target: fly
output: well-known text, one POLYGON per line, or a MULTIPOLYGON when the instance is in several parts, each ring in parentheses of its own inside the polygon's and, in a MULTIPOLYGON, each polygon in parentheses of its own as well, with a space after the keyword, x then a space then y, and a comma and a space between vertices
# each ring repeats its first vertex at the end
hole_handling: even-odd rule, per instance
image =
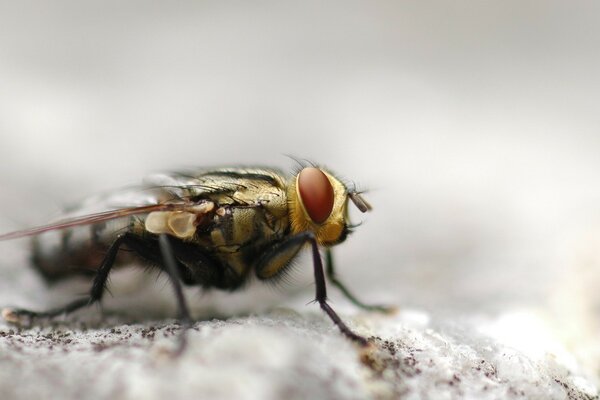
POLYGON ((17 323, 23 319, 48 318, 71 312, 101 301, 105 291, 109 274, 113 267, 136 261, 155 267, 166 273, 174 288, 180 320, 187 329, 193 323, 182 289, 182 284, 233 291, 242 287, 252 273, 260 280, 275 280, 285 275, 292 261, 304 247, 308 246, 312 254, 316 292, 315 301, 347 338, 366 346, 367 340, 350 329, 327 303, 326 277, 352 302, 363 309, 385 311, 384 307, 367 305, 359 301, 336 277, 331 248, 345 240, 349 232, 348 205, 349 200, 363 213, 372 208, 361 195, 325 169, 311 165, 302 165, 292 177, 287 177, 278 170, 269 168, 226 168, 154 175, 137 189, 108 195, 84 204, 58 221, 47 225, 0 235, 0 240, 33 236, 33 265, 49 282, 75 275, 91 275, 93 279, 89 294, 58 308, 42 311, 8 308, 3 310, 2 315, 9 322, 17 323), (320 248, 325 251, 325 269, 321 258, 320 248))

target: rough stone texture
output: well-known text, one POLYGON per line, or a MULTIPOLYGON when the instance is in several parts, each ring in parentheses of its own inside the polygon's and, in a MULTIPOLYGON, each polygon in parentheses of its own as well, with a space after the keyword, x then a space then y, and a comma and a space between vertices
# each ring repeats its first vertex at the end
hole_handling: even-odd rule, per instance
POLYGON ((371 348, 360 349, 349 343, 318 314, 309 313, 299 314, 287 309, 281 309, 263 315, 197 322, 189 334, 189 346, 181 356, 173 356, 180 328, 177 323, 165 321, 125 324, 121 318, 110 317, 95 321, 72 319, 27 329, 2 326, 0 333, 0 393, 4 399, 54 398, 75 399, 151 399, 203 397, 207 398, 268 399, 286 398, 375 399, 596 399, 598 394, 586 379, 572 371, 552 354, 546 354, 543 359, 534 359, 479 332, 476 326, 452 322, 440 323, 432 321, 424 314, 406 311, 394 316, 374 316, 361 314, 350 320, 355 328, 370 337, 371 348))
MULTIPOLYGON (((22 328, 0 323, 0 399, 58 398, 69 399, 143 399, 185 398, 242 399, 314 398, 335 399, 598 399, 598 394, 591 378, 542 320, 543 315, 534 311, 496 316, 471 314, 453 317, 404 308, 392 315, 358 312, 341 301, 336 301, 337 308, 352 328, 369 338, 370 347, 363 349, 347 341, 316 307, 308 308, 298 299, 286 301, 290 307, 271 308, 256 314, 214 319, 201 316, 188 333, 188 346, 180 356, 174 356, 181 328, 177 322, 167 318, 152 319, 152 309, 156 315, 172 313, 170 289, 164 281, 127 271, 117 271, 113 279, 113 296, 103 313, 93 307, 70 316, 22 328)), ((47 299, 37 304, 57 304, 83 287, 83 283, 48 289, 26 268, 19 273, 4 273, 0 302, 13 304, 19 297, 28 304, 36 302, 22 297, 26 291, 47 299)), ((309 293, 303 292, 292 297, 307 297, 309 293)), ((194 299, 193 292, 188 292, 188 298, 194 299)))

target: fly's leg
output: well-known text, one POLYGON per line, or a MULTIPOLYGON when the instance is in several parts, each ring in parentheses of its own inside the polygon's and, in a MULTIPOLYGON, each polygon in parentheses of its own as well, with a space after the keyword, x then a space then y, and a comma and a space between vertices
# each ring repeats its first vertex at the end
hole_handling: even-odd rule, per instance
POLYGON ((183 329, 179 338, 179 345, 175 355, 181 354, 185 348, 187 343, 187 331, 192 325, 192 320, 186 300, 183 292, 179 270, 177 261, 173 254, 172 246, 167 235, 165 234, 159 234, 159 245, 165 269, 174 288, 178 308, 179 318, 183 324, 183 329))
POLYGON ((329 305, 327 301, 326 284, 323 266, 315 236, 312 232, 304 232, 293 236, 278 244, 274 247, 258 261, 256 271, 259 279, 267 279, 274 276, 286 267, 290 260, 295 257, 300 250, 306 243, 310 243, 312 252, 316 290, 315 302, 318 302, 321 308, 330 318, 345 336, 361 345, 366 346, 368 343, 365 338, 353 332, 341 319, 329 305))
POLYGON ((319 251, 316 239, 311 232, 308 239, 311 245, 312 250, 314 271, 316 288, 316 296, 315 300, 319 303, 322 308, 345 335, 352 340, 364 346, 368 344, 367 340, 363 337, 352 332, 343 322, 331 307, 327 304, 326 285, 322 262, 319 251))
MULTIPOLYGON (((141 255, 155 259, 156 253, 153 248, 129 233, 125 233, 118 236, 110 246, 95 277, 88 297, 75 300, 62 307, 40 312, 33 311, 26 309, 15 309, 9 308, 2 310, 2 315, 7 322, 19 323, 24 318, 34 319, 39 318, 51 318, 63 314, 67 314, 100 301, 103 296, 110 271, 114 264, 116 256, 123 243, 141 255)), ((179 309, 179 316, 185 328, 181 337, 178 353, 184 349, 186 341, 185 332, 191 325, 191 317, 184 297, 180 278, 179 265, 175 258, 167 235, 161 234, 159 238, 159 247, 165 269, 173 285, 179 309)))
POLYGON ((18 309, 6 308, 2 310, 2 316, 9 322, 17 323, 21 321, 23 317, 28 318, 31 320, 37 318, 52 318, 64 314, 70 313, 99 301, 102 299, 110 271, 114 264, 116 256, 121 246, 132 239, 131 233, 125 233, 118 236, 109 247, 100 267, 98 269, 95 277, 88 297, 75 300, 64 306, 44 311, 38 312, 25 309, 18 309))
POLYGON ((326 269, 327 277, 331 283, 339 289, 345 297, 358 307, 370 311, 375 311, 379 312, 390 313, 395 311, 395 307, 380 305, 374 305, 366 304, 362 302, 355 296, 350 291, 341 281, 339 281, 335 273, 332 252, 330 248, 327 248, 325 253, 326 269))

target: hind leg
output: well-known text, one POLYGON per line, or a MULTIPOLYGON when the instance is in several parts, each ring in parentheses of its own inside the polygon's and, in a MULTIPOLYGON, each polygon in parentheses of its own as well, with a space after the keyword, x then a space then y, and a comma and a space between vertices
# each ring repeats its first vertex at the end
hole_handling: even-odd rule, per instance
POLYGON ((79 309, 95 303, 101 300, 104 293, 110 271, 114 264, 117 253, 122 245, 134 240, 134 236, 129 233, 125 233, 118 236, 109 247, 100 267, 98 269, 95 276, 88 297, 77 299, 63 306, 44 311, 34 311, 26 309, 16 308, 6 308, 2 310, 2 315, 5 320, 15 323, 19 322, 24 318, 34 319, 37 318, 50 318, 73 312, 79 309))

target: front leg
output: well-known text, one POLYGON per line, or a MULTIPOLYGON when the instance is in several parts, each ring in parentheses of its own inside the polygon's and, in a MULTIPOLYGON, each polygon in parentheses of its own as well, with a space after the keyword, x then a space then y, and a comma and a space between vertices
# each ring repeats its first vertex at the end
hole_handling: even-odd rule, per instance
POLYGON ((395 311, 395 307, 391 306, 365 304, 352 294, 341 281, 339 281, 335 273, 332 252, 330 248, 327 248, 325 253, 326 263, 326 267, 327 277, 331 283, 335 286, 343 293, 345 297, 358 307, 370 311, 375 311, 379 312, 390 313, 395 311))
POLYGON ((363 337, 353 332, 341 319, 329 305, 327 302, 326 285, 323 266, 315 236, 312 232, 302 232, 287 239, 275 245, 260 258, 256 266, 256 273, 259 279, 268 279, 273 277, 280 273, 298 253, 306 243, 310 243, 312 252, 316 290, 316 296, 315 300, 346 337, 364 346, 368 344, 367 340, 363 337))

